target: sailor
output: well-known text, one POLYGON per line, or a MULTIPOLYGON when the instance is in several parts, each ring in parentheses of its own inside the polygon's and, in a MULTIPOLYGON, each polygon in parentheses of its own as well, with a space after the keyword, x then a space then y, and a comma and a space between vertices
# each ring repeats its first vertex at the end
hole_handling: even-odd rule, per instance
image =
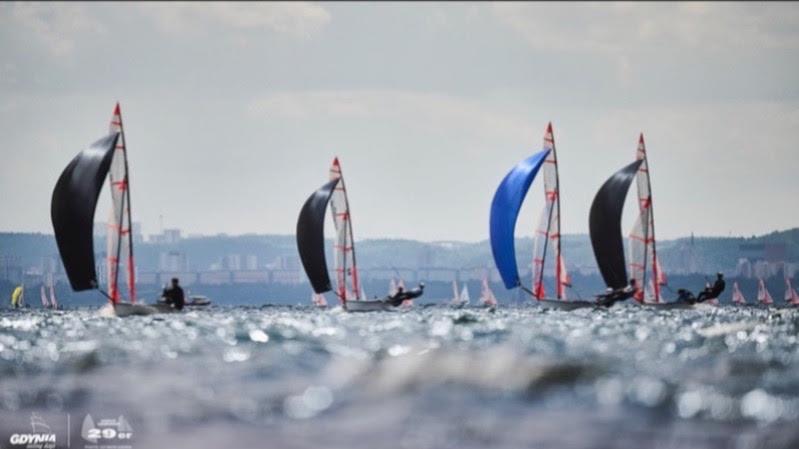
POLYGON ((613 290, 609 289, 610 291, 605 294, 598 297, 597 302, 601 306, 609 307, 620 301, 623 301, 632 297, 637 290, 635 279, 631 279, 629 285, 625 287, 613 290))
POLYGON ((696 298, 696 302, 704 302, 702 301, 718 298, 719 295, 725 290, 726 284, 723 278, 723 274, 721 272, 717 272, 717 279, 714 283, 712 287, 706 287, 696 298))
POLYGON ((171 286, 167 288, 163 291, 162 295, 164 299, 165 303, 170 304, 177 310, 182 310, 185 304, 185 297, 183 289, 179 286, 179 282, 178 278, 171 278, 171 286))
POLYGON ((678 295, 677 302, 680 302, 690 304, 694 304, 697 300, 695 296, 689 291, 685 289, 678 289, 678 295))
POLYGON ((389 297, 386 302, 395 307, 401 305, 404 300, 417 298, 422 295, 425 286, 424 283, 420 283, 418 287, 407 292, 406 293, 402 287, 398 287, 397 291, 394 295, 389 297))

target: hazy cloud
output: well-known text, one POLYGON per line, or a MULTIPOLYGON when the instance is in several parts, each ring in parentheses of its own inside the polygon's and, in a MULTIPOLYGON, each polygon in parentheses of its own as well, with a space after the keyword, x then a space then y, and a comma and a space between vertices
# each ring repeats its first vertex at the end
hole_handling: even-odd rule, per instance
POLYGON ((203 4, 199 9, 196 4, 186 3, 145 4, 141 6, 145 14, 153 20, 162 31, 174 36, 186 33, 197 33, 207 30, 209 26, 220 25, 232 31, 267 30, 277 33, 300 38, 309 37, 321 31, 330 22, 330 14, 322 5, 305 2, 287 2, 265 3, 212 2, 203 4))

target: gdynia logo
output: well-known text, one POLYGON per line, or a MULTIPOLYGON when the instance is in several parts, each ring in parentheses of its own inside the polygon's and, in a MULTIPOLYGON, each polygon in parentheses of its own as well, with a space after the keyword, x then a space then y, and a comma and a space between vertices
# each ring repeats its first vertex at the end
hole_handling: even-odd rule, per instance
POLYGON ((51 449, 55 448, 56 440, 56 434, 52 432, 48 424, 36 413, 32 413, 31 418, 31 425, 32 429, 31 433, 15 433, 10 436, 9 443, 14 446, 23 446, 30 449, 51 449))
POLYGON ((87 414, 83 421, 81 433, 82 438, 87 441, 93 443, 97 443, 100 441, 129 440, 133 437, 133 430, 125 418, 121 415, 116 419, 101 419, 96 424, 90 414, 87 414))

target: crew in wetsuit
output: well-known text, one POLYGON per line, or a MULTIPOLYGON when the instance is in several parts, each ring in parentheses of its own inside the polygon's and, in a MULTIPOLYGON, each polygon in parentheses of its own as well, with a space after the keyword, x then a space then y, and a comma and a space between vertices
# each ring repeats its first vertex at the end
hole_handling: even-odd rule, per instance
POLYGON ((178 285, 179 281, 178 278, 172 278, 171 282, 171 286, 167 288, 163 291, 162 295, 164 299, 165 303, 172 305, 176 310, 182 310, 185 304, 185 296, 182 288, 178 285))
POLYGON ((726 284, 723 278, 723 275, 720 271, 717 275, 717 279, 712 287, 708 287, 703 290, 696 298, 696 302, 704 302, 702 301, 718 298, 719 295, 725 290, 726 284))
POLYGON ((617 302, 626 300, 634 296, 637 289, 635 279, 631 279, 629 285, 625 287, 610 291, 604 295, 600 295, 597 300, 597 304, 601 306, 609 307, 613 305, 617 302))
POLYGON ((678 292, 677 302, 687 303, 688 304, 693 304, 697 302, 696 297, 689 291, 685 289, 678 289, 677 294, 678 292))
POLYGON ((418 287, 407 292, 406 293, 402 287, 398 287, 397 291, 394 295, 389 297, 386 302, 395 307, 400 306, 404 300, 417 298, 423 294, 424 287, 424 283, 420 283, 418 287))

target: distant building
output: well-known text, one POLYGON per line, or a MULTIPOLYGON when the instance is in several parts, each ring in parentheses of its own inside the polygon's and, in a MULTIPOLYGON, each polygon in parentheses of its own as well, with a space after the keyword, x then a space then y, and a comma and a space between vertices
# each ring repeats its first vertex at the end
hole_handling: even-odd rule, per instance
POLYGON ((182 240, 181 233, 180 229, 164 229, 161 234, 150 235, 149 242, 157 244, 174 244, 179 242, 182 240))
POLYGON ((242 261, 241 255, 237 254, 228 254, 223 258, 222 265, 222 269, 232 271, 238 271, 242 269, 242 261))
POLYGON ((164 272, 180 272, 188 270, 188 259, 185 253, 177 251, 160 252, 159 259, 159 271, 164 272))
POLYGON ((245 269, 251 271, 257 270, 258 268, 258 257, 255 255, 247 255, 245 258, 245 269))

